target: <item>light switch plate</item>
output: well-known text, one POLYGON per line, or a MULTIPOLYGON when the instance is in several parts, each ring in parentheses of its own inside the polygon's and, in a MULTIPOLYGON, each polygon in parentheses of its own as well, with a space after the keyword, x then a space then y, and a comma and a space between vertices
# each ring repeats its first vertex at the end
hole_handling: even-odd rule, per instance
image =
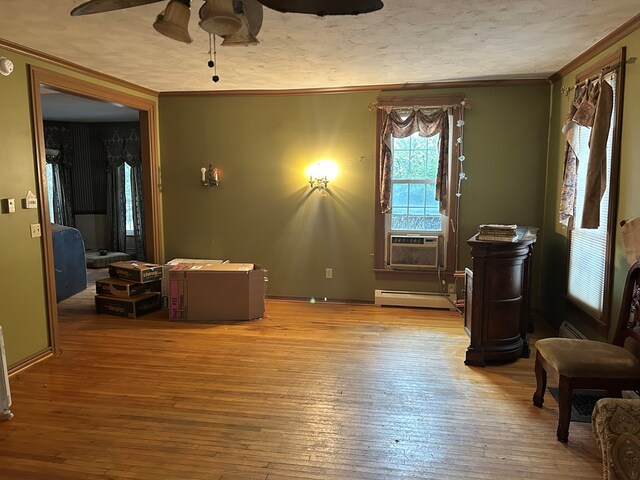
POLYGON ((15 213, 15 199, 13 198, 3 198, 1 202, 2 213, 15 213))

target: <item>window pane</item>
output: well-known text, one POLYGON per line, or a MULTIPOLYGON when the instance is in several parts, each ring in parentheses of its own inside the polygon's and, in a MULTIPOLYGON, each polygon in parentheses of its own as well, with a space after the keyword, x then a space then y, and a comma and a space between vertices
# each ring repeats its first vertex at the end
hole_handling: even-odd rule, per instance
POLYGON ((422 184, 409 184, 409 206, 414 207, 418 206, 423 208, 425 204, 425 184, 421 183, 422 184))
POLYGON ((437 175, 438 163, 438 153, 437 149, 429 151, 427 155, 426 162, 426 174, 427 178, 433 179, 435 180, 437 175))
POLYGON ((435 198, 435 184, 426 184, 425 187, 426 203, 427 207, 431 210, 433 214, 439 214, 439 202, 435 198))
POLYGON ((408 209, 407 208, 399 207, 393 207, 392 210, 392 214, 397 216, 402 215, 407 215, 408 211, 408 209))
POLYGON ((422 150, 412 150, 411 154, 410 169, 410 179, 423 180, 427 178, 426 173, 426 151, 422 150))
POLYGON ((441 221, 440 216, 408 215, 398 215, 392 214, 391 219, 391 230, 414 231, 441 231, 441 221))
POLYGON ((410 137, 412 141, 411 144, 411 148, 417 150, 425 150, 429 148, 429 142, 428 137, 423 137, 417 134, 410 137))
POLYGON ((394 144, 393 149, 394 151, 405 150, 410 150, 411 146, 411 137, 399 138, 395 138, 394 136, 393 141, 394 144))
POLYGON ((53 165, 47 162, 45 166, 46 176, 47 188, 49 207, 50 222, 55 224, 54 207, 54 186, 53 165))
POLYGON ((432 137, 421 137, 416 133, 409 137, 402 139, 393 138, 392 196, 391 200, 392 208, 391 229, 409 231, 441 231, 441 217, 439 211, 439 203, 435 199, 435 177, 437 172, 439 135, 432 137))
POLYGON ((408 189, 409 185, 406 183, 394 183, 392 187, 392 197, 393 199, 392 204, 392 208, 398 206, 404 206, 408 205, 408 200, 409 196, 408 193, 408 189))
POLYGON ((131 168, 125 161, 124 165, 125 175, 125 197, 126 219, 126 230, 128 235, 133 235, 134 231, 133 212, 133 204, 131 184, 131 168))

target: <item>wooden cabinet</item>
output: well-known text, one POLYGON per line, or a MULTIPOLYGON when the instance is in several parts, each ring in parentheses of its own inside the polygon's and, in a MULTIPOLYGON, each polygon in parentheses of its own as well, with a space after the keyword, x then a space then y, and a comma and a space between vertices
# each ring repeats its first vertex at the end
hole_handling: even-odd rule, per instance
POLYGON ((529 349, 527 333, 529 318, 529 302, 531 267, 531 256, 537 233, 537 229, 529 227, 519 227, 517 242, 478 241, 475 236, 468 240, 473 260, 473 269, 466 274, 465 311, 465 329, 470 337, 470 343, 466 353, 465 364, 483 366, 491 362, 502 362, 529 356, 529 349))

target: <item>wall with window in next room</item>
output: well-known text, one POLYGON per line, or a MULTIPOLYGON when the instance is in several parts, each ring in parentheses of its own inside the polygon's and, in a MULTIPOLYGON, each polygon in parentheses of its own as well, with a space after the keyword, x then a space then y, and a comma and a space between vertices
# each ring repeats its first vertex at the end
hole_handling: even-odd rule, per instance
MULTIPOLYGON (((423 281, 387 281, 376 279, 373 269, 376 139, 375 113, 366 108, 382 92, 249 96, 160 96, 160 136, 164 162, 162 172, 165 256, 220 258, 260 263, 269 270, 268 294, 306 298, 313 297, 372 301, 375 288, 422 291, 436 291, 439 285, 423 281), (304 174, 306 166, 328 156, 338 163, 340 171, 336 180, 330 184, 331 196, 323 198, 310 190, 304 174), (220 185, 213 189, 200 186, 200 168, 211 163, 220 169, 220 185), (333 268, 333 279, 325 279, 325 268, 333 268)), ((465 144, 467 182, 462 185, 459 268, 470 265, 467 242, 479 223, 494 222, 541 226, 544 201, 544 188, 550 85, 538 84, 476 87, 383 93, 410 96, 464 93, 473 103, 466 115, 465 144)), ((533 259, 537 275, 538 258, 533 259)))

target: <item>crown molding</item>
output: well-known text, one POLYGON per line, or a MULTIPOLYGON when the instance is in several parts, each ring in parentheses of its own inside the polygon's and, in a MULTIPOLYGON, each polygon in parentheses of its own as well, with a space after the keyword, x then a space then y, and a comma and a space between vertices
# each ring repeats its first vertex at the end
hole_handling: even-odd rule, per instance
POLYGON ((20 54, 58 66, 60 66, 81 74, 86 75, 95 79, 105 81, 120 86, 124 87, 137 92, 155 97, 158 97, 158 92, 147 88, 91 69, 45 53, 34 49, 29 48, 4 39, 0 38, 0 47, 4 48, 10 51, 20 54))
POLYGON ((635 31, 640 27, 640 13, 595 44, 566 65, 549 77, 549 81, 553 83, 561 79, 594 58, 605 50, 635 31))
POLYGON ((475 87, 516 86, 539 85, 548 85, 550 81, 546 78, 524 78, 520 79, 495 79, 473 80, 420 83, 388 84, 358 86, 319 88, 268 90, 236 90, 214 91, 170 91, 160 92, 159 97, 178 96, 265 96, 288 95, 328 94, 341 93, 351 93, 399 91, 426 90, 433 89, 475 87))

